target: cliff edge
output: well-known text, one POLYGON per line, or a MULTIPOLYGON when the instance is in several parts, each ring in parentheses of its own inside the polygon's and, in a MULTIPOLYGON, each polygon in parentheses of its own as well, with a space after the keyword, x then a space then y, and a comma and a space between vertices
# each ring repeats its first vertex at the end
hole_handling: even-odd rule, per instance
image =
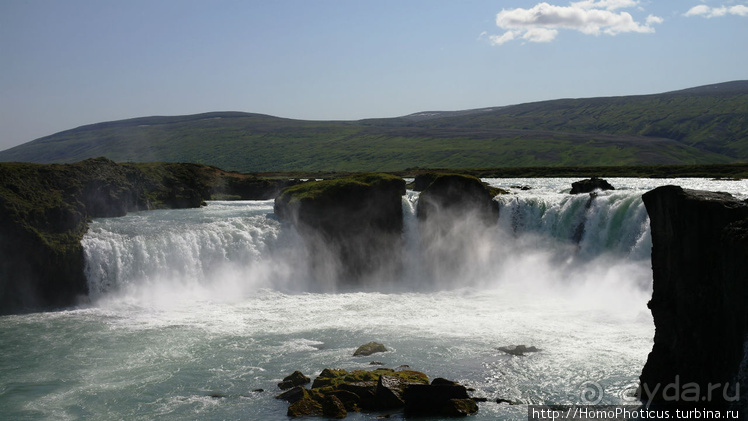
POLYGON ((84 273, 84 258, 81 240, 88 228, 90 218, 122 216, 132 211, 166 208, 183 208, 198 207, 215 196, 242 199, 270 199, 284 186, 292 182, 285 180, 266 180, 250 175, 226 172, 214 167, 199 164, 157 163, 119 164, 104 158, 95 158, 72 164, 0 163, 0 282, 0 315, 51 309, 73 305, 87 297, 88 289, 84 273))
POLYGON ((748 217, 748 203, 737 200, 729 194, 689 190, 674 186, 664 186, 645 193, 642 197, 650 217, 652 240, 653 295, 648 305, 652 312, 656 329, 653 348, 640 376, 640 397, 650 403, 681 406, 697 404, 704 407, 725 407, 734 403, 748 391, 748 385, 741 371, 746 352, 746 334, 748 330, 748 217))

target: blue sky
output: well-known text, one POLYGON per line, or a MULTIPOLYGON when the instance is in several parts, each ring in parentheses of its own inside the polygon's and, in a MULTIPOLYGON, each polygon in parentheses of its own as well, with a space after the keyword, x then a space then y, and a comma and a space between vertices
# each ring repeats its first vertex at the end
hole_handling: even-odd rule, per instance
POLYGON ((0 0, 0 150, 79 125, 150 115, 176 115, 215 111, 247 111, 298 119, 339 120, 398 116, 426 110, 454 110, 514 104, 547 99, 655 93, 719 82, 748 79, 748 0, 554 0, 538 1, 516 0, 405 0, 196 1, 192 0, 0 0))

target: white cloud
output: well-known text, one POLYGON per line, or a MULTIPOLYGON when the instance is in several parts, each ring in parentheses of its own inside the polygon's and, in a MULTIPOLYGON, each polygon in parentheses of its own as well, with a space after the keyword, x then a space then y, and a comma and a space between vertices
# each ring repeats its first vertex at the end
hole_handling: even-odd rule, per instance
POLYGON ((531 42, 549 42, 556 38, 558 31, 554 29, 538 28, 531 28, 523 34, 522 38, 531 42))
POLYGON ((664 19, 660 17, 652 15, 649 15, 646 20, 646 24, 649 25, 655 24, 659 24, 663 23, 664 19))
POLYGON ((699 16, 707 18, 721 17, 729 14, 744 17, 748 16, 748 6, 742 5, 712 7, 705 5, 697 5, 688 10, 684 15, 685 17, 699 16))
POLYGON ((636 0, 582 0, 571 3, 567 6, 557 6, 542 2, 529 9, 520 8, 512 9, 504 9, 496 15, 496 23, 498 27, 507 31, 502 35, 489 37, 492 44, 499 45, 517 38, 521 38, 531 42, 548 42, 553 40, 562 29, 579 31, 585 34, 594 35, 606 34, 611 35, 630 32, 645 33, 651 33, 655 31, 652 25, 661 23, 663 19, 656 16, 650 15, 643 24, 635 21, 630 13, 623 11, 613 11, 617 9, 637 6, 640 2, 636 0))
POLYGON ((621 8, 628 8, 636 6, 640 3, 638 0, 582 0, 580 1, 572 2, 570 7, 575 7, 587 9, 600 9, 613 10, 621 8))
POLYGON ((515 34, 511 31, 507 31, 507 32, 500 36, 494 35, 489 36, 489 39, 492 45, 501 45, 505 43, 506 42, 513 40, 515 38, 515 34))

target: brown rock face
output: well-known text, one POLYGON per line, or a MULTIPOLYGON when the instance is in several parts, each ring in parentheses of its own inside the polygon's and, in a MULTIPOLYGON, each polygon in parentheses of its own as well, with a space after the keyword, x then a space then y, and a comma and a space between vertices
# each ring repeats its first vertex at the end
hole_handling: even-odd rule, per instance
POLYGON ((642 195, 651 221, 652 240, 653 296, 648 305, 652 312, 656 328, 653 348, 640 377, 640 391, 642 399, 661 404, 723 407, 733 403, 738 397, 737 387, 743 393, 748 392, 748 384, 738 384, 745 375, 740 373, 748 327, 748 222, 748 205, 727 194, 688 190, 675 186, 664 186, 642 195))

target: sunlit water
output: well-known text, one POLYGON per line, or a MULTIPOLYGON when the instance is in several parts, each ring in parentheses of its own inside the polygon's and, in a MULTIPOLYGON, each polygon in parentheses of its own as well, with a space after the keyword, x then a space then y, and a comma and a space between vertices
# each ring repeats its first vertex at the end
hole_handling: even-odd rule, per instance
MULTIPOLYGON (((461 261, 449 270, 434 274, 419 235, 419 225, 413 215, 418 193, 404 196, 406 266, 402 279, 385 280, 362 291, 311 279, 307 272, 308 254, 295 231, 272 216, 272 202, 212 202, 202 209, 141 212, 118 218, 95 220, 84 240, 92 302, 71 310, 0 318, 0 419, 238 419, 261 420, 286 419, 287 403, 275 399, 279 380, 297 369, 314 378, 323 368, 370 369, 372 360, 393 368, 404 364, 429 375, 456 380, 476 390, 471 395, 486 398, 474 420, 526 419, 527 403, 621 403, 629 399, 652 344, 654 328, 646 303, 651 294, 650 241, 647 215, 640 198, 642 192, 662 184, 731 192, 744 199, 748 185, 743 181, 610 179, 617 191, 602 193, 587 206, 590 196, 568 196, 571 179, 490 179, 490 184, 510 189, 513 194, 499 197, 501 212, 498 227, 478 232, 458 229, 451 243, 461 261), (366 357, 351 357, 356 346, 374 340, 384 343, 391 351, 366 357), (506 355, 496 348, 513 344, 535 345, 542 351, 521 357, 506 355), (581 222, 584 228, 581 238, 573 239, 581 222), (582 390, 593 390, 601 395, 581 395, 582 390), (501 397, 519 405, 493 402, 501 397), (510 186, 531 186, 529 191, 510 186)), ((349 414, 349 419, 373 419, 382 413, 349 414)))

